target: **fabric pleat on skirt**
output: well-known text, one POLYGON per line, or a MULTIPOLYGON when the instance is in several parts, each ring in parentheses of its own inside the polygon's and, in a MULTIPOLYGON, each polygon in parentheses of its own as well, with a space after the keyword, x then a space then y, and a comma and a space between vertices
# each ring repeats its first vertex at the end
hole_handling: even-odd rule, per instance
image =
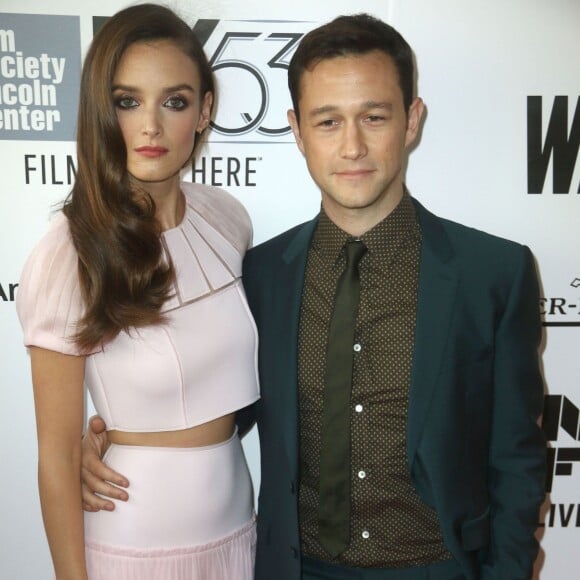
POLYGON ((255 518, 248 524, 224 538, 203 545, 170 549, 145 550, 108 546, 87 542, 86 547, 87 570, 90 580, 109 580, 113 577, 117 580, 244 580, 253 578, 256 539, 255 518))

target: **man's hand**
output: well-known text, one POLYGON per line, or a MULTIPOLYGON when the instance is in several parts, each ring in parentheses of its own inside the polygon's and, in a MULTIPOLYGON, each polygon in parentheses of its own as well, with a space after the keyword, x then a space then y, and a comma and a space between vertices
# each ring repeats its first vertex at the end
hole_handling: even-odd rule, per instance
POLYGON ((105 423, 99 416, 93 416, 89 421, 89 427, 83 438, 82 447, 82 460, 81 473, 83 508, 87 511, 95 512, 104 509, 110 511, 114 510, 115 506, 113 502, 103 498, 103 496, 124 501, 128 500, 128 493, 119 487, 128 487, 129 483, 126 478, 106 466, 101 460, 109 445, 105 423))

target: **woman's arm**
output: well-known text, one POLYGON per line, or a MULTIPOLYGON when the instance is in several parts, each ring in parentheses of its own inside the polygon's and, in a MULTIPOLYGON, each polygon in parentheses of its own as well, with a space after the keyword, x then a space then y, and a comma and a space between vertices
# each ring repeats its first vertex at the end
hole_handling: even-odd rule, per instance
POLYGON ((57 580, 87 580, 85 559, 83 514, 82 510, 80 474, 81 443, 84 409, 84 390, 83 386, 85 362, 84 357, 68 355, 32 346, 30 350, 38 440, 38 471, 40 498, 44 523, 57 580))

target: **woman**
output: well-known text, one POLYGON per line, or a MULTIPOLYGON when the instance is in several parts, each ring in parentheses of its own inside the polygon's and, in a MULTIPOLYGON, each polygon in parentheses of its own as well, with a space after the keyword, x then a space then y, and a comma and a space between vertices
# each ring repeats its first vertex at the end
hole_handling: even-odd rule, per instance
POLYGON ((166 580, 252 579, 255 529, 250 478, 234 423, 234 412, 259 398, 256 371, 256 331, 240 284, 241 261, 251 239, 251 223, 241 204, 222 190, 180 182, 180 171, 191 159, 196 143, 210 122, 214 89, 212 75, 203 50, 190 28, 169 9, 148 4, 126 8, 110 18, 94 39, 83 65, 77 139, 78 171, 72 193, 27 261, 21 279, 17 307, 30 353, 39 445, 39 485, 44 523, 58 580, 166 580), (131 480, 131 499, 111 512, 81 512, 80 451, 83 422, 83 381, 88 386, 97 411, 105 419, 111 444, 104 460, 131 480))

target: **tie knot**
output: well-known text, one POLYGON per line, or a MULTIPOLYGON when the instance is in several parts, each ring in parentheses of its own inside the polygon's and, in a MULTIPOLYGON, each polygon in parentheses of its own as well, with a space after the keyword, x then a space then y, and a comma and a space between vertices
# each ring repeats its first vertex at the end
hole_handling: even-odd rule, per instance
POLYGON ((356 267, 367 249, 364 243, 360 240, 350 240, 345 244, 346 252, 346 257, 347 267, 356 267))

